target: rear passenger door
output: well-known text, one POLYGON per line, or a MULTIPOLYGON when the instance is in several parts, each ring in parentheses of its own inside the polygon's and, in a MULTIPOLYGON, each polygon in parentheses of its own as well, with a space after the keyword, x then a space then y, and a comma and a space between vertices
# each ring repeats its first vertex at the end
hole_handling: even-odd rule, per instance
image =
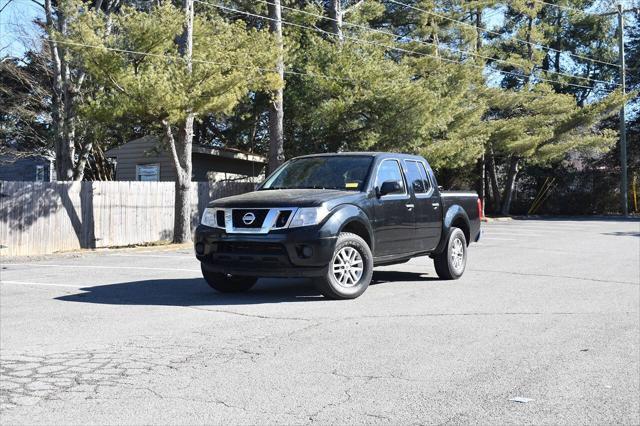
POLYGON ((414 234, 415 229, 413 207, 401 169, 400 161, 396 159, 384 159, 378 164, 375 177, 374 189, 377 193, 383 182, 392 180, 398 182, 402 192, 376 197, 374 203, 374 218, 373 225, 375 236, 375 257, 389 256, 406 253, 415 252, 416 241, 414 234))
POLYGON ((404 162, 405 173, 409 184, 412 189, 413 197, 415 224, 415 235, 417 239, 417 251, 429 251, 434 249, 438 244, 440 239, 442 223, 442 214, 439 195, 435 191, 430 178, 430 174, 422 161, 406 159, 404 162))

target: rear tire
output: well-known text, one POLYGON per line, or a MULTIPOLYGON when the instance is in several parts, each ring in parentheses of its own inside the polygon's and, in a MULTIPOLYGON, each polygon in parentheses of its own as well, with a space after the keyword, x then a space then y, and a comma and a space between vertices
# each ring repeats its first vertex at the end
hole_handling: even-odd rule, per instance
POLYGON ((434 264, 436 272, 439 278, 445 280, 456 280, 462 276, 466 267, 467 255, 467 245, 464 233, 460 228, 452 228, 449 234, 446 247, 442 252, 434 257, 434 264))
POLYGON ((343 232, 338 237, 332 259, 324 276, 313 279, 314 283, 319 291, 328 299, 353 299, 359 297, 368 288, 373 272, 373 257, 370 249, 366 242, 359 236, 353 233, 343 232))
POLYGON ((257 281, 257 277, 238 276, 234 276, 222 273, 208 271, 201 265, 202 274, 205 280, 210 287, 221 293, 234 293, 247 291, 253 287, 257 281))

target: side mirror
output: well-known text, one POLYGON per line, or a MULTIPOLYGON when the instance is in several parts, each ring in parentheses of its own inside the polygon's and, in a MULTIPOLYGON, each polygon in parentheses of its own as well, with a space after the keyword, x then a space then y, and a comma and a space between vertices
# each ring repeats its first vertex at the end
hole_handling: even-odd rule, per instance
POLYGON ((380 197, 385 195, 402 192, 402 188, 400 184, 396 181, 386 181, 381 184, 381 185, 378 191, 377 192, 380 197))

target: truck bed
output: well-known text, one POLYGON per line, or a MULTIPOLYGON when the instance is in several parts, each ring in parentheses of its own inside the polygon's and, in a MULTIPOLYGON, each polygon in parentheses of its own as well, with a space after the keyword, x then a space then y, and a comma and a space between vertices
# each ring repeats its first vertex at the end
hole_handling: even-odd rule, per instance
POLYGON ((443 205, 443 211, 448 213, 450 207, 456 205, 461 207, 468 216, 470 225, 470 239, 469 243, 473 241, 478 241, 480 237, 480 214, 478 204, 478 196, 476 192, 468 191, 441 191, 440 193, 443 205))

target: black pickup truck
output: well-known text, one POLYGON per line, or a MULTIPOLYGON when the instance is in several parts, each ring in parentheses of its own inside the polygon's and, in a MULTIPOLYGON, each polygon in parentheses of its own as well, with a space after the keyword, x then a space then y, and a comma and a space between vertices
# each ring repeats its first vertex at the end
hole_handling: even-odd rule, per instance
POLYGON ((480 238, 480 203, 476 193, 440 191, 431 168, 424 158, 411 155, 387 153, 341 153, 311 155, 291 159, 275 171, 253 192, 215 200, 205 210, 194 237, 195 252, 205 279, 212 288, 222 292, 236 292, 249 290, 260 277, 311 277, 324 297, 336 299, 356 298, 366 290, 371 280, 374 266, 402 263, 414 257, 427 255, 433 258, 436 272, 441 279, 458 279, 465 270, 468 244, 480 238))

